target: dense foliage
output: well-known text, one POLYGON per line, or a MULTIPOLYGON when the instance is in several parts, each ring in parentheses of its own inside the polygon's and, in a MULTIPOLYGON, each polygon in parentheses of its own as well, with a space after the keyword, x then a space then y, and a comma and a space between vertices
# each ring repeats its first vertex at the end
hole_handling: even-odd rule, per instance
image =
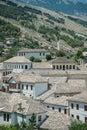
POLYGON ((75 17, 68 16, 69 19, 78 23, 86 27, 87 27, 87 21, 82 20, 78 18, 73 18, 75 17))
POLYGON ((78 61, 78 59, 83 59, 84 58, 83 53, 83 51, 82 50, 78 50, 76 54, 74 56, 75 61, 78 61))
POLYGON ((46 57, 47 61, 51 60, 52 58, 50 54, 47 54, 46 57))
POLYGON ((52 20, 56 22, 64 24, 65 22, 66 21, 62 18, 57 18, 47 13, 44 13, 45 16, 49 18, 48 19, 52 20))
POLYGON ((69 126, 69 130, 87 130, 87 123, 83 123, 75 121, 71 122, 71 124, 69 126))
POLYGON ((62 50, 57 50, 55 54, 56 57, 62 57, 66 56, 66 53, 62 50))
POLYGON ((73 39, 68 36, 64 35, 61 35, 60 38, 65 41, 67 42, 67 45, 68 43, 71 47, 75 48, 76 47, 83 47, 84 46, 84 42, 77 39, 73 39))
POLYGON ((35 62, 41 62, 41 59, 33 57, 32 55, 30 58, 30 61, 35 62))
POLYGON ((51 28, 47 26, 43 26, 45 25, 41 26, 40 25, 38 32, 44 35, 41 35, 45 38, 46 38, 47 41, 53 41, 51 40, 56 41, 56 39, 59 39, 58 35, 59 37, 59 28, 58 27, 52 28, 51 28))
POLYGON ((10 37, 19 38, 19 37, 21 34, 20 29, 18 27, 14 26, 11 24, 7 22, 5 22, 5 21, 0 19, 0 41, 6 40, 5 39, 6 37, 10 37))
POLYGON ((28 29, 36 30, 35 25, 34 27, 33 21, 37 20, 37 16, 35 14, 31 13, 31 14, 26 12, 24 9, 24 7, 19 6, 17 7, 13 6, 9 6, 1 4, 0 5, 0 16, 4 16, 2 17, 13 19, 17 21, 22 25, 25 27, 30 28, 28 29))

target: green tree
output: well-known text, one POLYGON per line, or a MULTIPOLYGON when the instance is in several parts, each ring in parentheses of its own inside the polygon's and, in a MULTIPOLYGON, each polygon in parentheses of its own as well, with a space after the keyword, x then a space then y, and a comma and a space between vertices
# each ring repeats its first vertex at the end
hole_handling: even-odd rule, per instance
POLYGON ((36 116, 34 112, 29 120, 29 127, 28 125, 27 130, 34 130, 36 127, 35 122, 36 124, 36 116))
POLYGON ((34 62, 41 62, 41 59, 37 58, 36 59, 35 57, 34 62))
POLYGON ((47 54, 46 57, 47 61, 52 59, 50 54, 47 54))
POLYGON ((69 130, 87 130, 87 123, 83 123, 79 121, 72 121, 70 125, 68 126, 69 130))
POLYGON ((32 56, 30 57, 30 61, 32 61, 33 62, 35 58, 32 56))
POLYGON ((84 58, 82 50, 78 50, 74 57, 74 58, 76 61, 81 58, 83 59, 84 58))
POLYGON ((64 51, 62 50, 57 50, 55 54, 57 58, 58 57, 62 57, 66 55, 64 51))

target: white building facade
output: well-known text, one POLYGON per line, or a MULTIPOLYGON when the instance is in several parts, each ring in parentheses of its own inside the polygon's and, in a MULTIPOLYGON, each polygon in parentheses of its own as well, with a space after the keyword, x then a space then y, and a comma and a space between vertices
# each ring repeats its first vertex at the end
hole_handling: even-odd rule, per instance
POLYGON ((69 111, 69 115, 75 119, 82 121, 82 122, 86 122, 87 124, 87 92, 79 94, 78 94, 74 96, 70 99, 68 101, 69 111))
POLYGON ((53 60, 52 63, 52 68, 58 70, 77 70, 77 68, 76 64, 72 59, 68 59, 64 57, 58 57, 58 58, 53 60))
POLYGON ((0 92, 0 97, 3 97, 0 100, 0 125, 8 125, 13 124, 11 125, 19 124, 24 120, 28 126, 29 124, 29 120, 34 112, 35 115, 35 125, 37 126, 41 124, 46 118, 46 112, 43 107, 39 102, 35 101, 32 99, 26 98, 22 95, 15 93, 17 94, 12 94, 0 92), (4 108, 3 106, 4 104, 4 108))
POLYGON ((50 97, 48 98, 43 102, 44 106, 51 110, 57 111, 61 113, 69 115, 68 114, 68 103, 67 98, 69 97, 63 96, 59 97, 50 97))
POLYGON ((16 55, 19 56, 24 56, 29 59, 29 58, 33 56, 33 57, 41 59, 46 59, 46 55, 49 54, 50 54, 47 50, 43 49, 32 49, 25 48, 21 49, 20 51, 18 51, 16 55))
POLYGON ((27 59, 26 58, 22 56, 22 57, 17 56, 15 57, 14 57, 3 62, 3 76, 4 76, 11 73, 18 73, 28 70, 32 68, 32 62, 27 59))
POLYGON ((47 91, 48 91, 48 83, 47 79, 45 79, 39 75, 29 74, 28 72, 24 72, 26 73, 14 74, 13 77, 11 77, 8 81, 4 80, 4 76, 3 79, 3 87, 4 85, 6 89, 7 86, 7 91, 11 93, 16 93, 14 92, 21 93, 26 96, 28 97, 32 97, 34 98, 42 94, 47 91))

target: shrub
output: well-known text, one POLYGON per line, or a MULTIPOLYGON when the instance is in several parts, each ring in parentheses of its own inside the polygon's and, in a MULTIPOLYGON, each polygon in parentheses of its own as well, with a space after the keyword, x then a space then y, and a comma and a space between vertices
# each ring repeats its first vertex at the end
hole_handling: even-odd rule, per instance
POLYGON ((32 63, 35 59, 32 55, 30 58, 30 61, 32 61, 32 63))
POLYGON ((46 56, 47 61, 50 60, 51 60, 51 56, 52 55, 48 54, 46 56))
POLYGON ((41 59, 37 58, 36 59, 35 57, 34 62, 41 62, 41 59))
POLYGON ((64 51, 62 50, 57 50, 55 55, 57 56, 55 57, 62 57, 66 55, 64 51))

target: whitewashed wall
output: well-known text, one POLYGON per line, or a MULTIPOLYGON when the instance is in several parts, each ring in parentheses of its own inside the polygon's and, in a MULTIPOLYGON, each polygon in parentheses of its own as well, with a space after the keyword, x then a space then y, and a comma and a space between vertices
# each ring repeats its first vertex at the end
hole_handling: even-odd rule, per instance
POLYGON ((48 83, 42 83, 44 82, 40 83, 35 83, 35 92, 33 93, 35 93, 34 97, 36 97, 40 95, 48 90, 48 83))
POLYGON ((30 58, 32 56, 36 58, 45 59, 47 54, 51 54, 49 53, 45 52, 47 53, 41 52, 41 55, 40 52, 32 52, 30 53, 26 52, 25 51, 25 55, 24 54, 24 53, 22 53, 18 52, 17 55, 17 56, 25 56, 27 58, 30 58))
POLYGON ((68 106, 57 105, 48 103, 44 103, 44 107, 45 106, 49 109, 53 110, 53 106, 54 107, 54 111, 58 111, 59 112, 59 108, 61 108, 61 112, 59 113, 63 113, 64 115, 64 110, 67 109, 67 115, 68 113, 68 106), (48 106, 49 106, 49 107, 48 108, 48 106))
MULTIPOLYGON (((9 122, 5 121, 3 121, 3 112, 0 112, 0 124, 3 125, 1 124, 7 125, 14 124, 12 125, 19 124, 24 120, 28 125, 29 123, 29 119, 30 119, 32 115, 25 115, 21 116, 23 115, 16 113, 10 113, 9 115, 10 119, 9 117, 9 122)), ((36 114, 36 125, 38 125, 46 119, 46 113, 38 113, 40 114, 36 114), (38 121, 38 116, 41 115, 41 121, 38 121)))
POLYGON ((22 92, 25 96, 29 97, 33 97, 34 96, 35 86, 34 88, 35 85, 31 83, 21 83, 20 86, 22 89, 22 85, 24 85, 24 89, 23 90, 21 89, 21 94, 22 92), (28 90, 26 89, 26 85, 28 85, 28 90), (33 87, 31 91, 31 84, 33 87))
POLYGON ((8 125, 11 124, 11 114, 9 114, 9 122, 3 120, 3 112, 0 112, 0 124, 8 125))
POLYGON ((8 82, 11 83, 16 84, 16 89, 9 88, 9 91, 16 92, 16 91, 20 91, 21 94, 22 92, 25 96, 29 97, 33 97, 34 98, 40 95, 48 90, 48 83, 47 82, 43 83, 45 82, 38 83, 40 82, 32 83, 28 83, 30 82, 26 83, 22 82, 20 84, 20 89, 18 89, 17 85, 18 85, 16 80, 13 78, 8 82), (22 86, 23 84, 23 88, 22 90, 22 86), (32 85, 32 89, 31 91, 31 87, 32 85), (28 90, 27 87, 26 86, 28 86, 28 90))
POLYGON ((27 69, 30 69, 32 64, 31 62, 29 63, 8 63, 4 62, 3 64, 4 68, 8 69, 25 69, 25 65, 29 66, 28 67, 27 69), (23 68, 22 67, 23 64, 23 68))
POLYGON ((82 120, 80 121, 85 122, 85 117, 87 117, 87 111, 84 111, 84 105, 87 105, 87 104, 81 103, 77 102, 79 103, 75 102, 71 102, 69 100, 69 106, 70 112, 70 116, 74 115, 75 120, 77 116, 79 116, 79 120, 82 120), (76 109, 76 104, 79 104, 79 110, 76 109), (74 106, 73 110, 71 107, 71 103, 75 104, 74 105, 74 106))

